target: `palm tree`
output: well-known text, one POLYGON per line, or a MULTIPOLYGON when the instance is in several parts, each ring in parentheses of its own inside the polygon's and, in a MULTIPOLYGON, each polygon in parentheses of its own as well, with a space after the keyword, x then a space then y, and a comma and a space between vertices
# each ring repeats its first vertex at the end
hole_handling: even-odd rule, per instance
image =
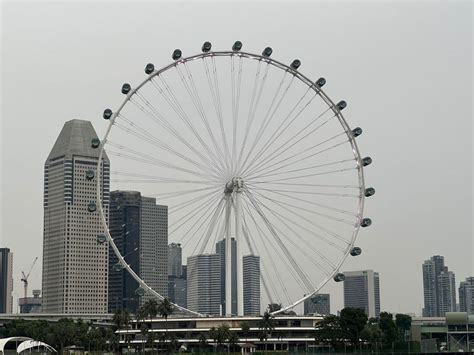
POLYGON ((250 331, 250 327, 248 322, 243 322, 242 321, 241 326, 242 335, 245 336, 246 342, 247 344, 247 337, 250 331))
POLYGON ((168 329, 167 320, 170 315, 174 312, 174 308, 168 298, 164 298, 163 300, 157 308, 157 312, 161 317, 165 319, 165 342, 168 336, 168 329))
POLYGON ((259 328, 262 332, 261 339, 265 341, 265 350, 267 350, 267 342, 268 336, 274 329, 274 319, 273 317, 267 309, 262 317, 262 318, 259 322, 259 328))

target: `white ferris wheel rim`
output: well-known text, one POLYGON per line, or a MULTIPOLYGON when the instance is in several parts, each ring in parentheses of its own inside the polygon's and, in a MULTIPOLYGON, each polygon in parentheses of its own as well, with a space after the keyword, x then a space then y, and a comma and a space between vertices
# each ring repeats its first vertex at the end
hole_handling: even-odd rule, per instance
MULTIPOLYGON (((361 155, 355 138, 347 122, 341 112, 325 92, 307 77, 298 71, 285 64, 266 56, 256 54, 242 51, 209 51, 186 57, 181 58, 162 68, 151 73, 138 85, 130 90, 117 110, 113 112, 105 134, 99 145, 99 153, 97 169, 97 181, 96 188, 97 207, 104 229, 107 241, 112 248, 120 264, 137 282, 142 289, 160 300, 166 298, 150 287, 137 275, 131 267, 125 260, 111 236, 107 219, 102 206, 101 183, 101 170, 102 158, 105 151, 105 145, 115 120, 122 110, 130 100, 138 91, 155 77, 167 71, 180 64, 186 63, 194 60, 209 57, 237 57, 255 60, 264 62, 282 70, 289 72, 306 85, 317 93, 334 113, 344 130, 352 149, 352 152, 357 163, 357 168, 359 191, 359 200, 357 212, 357 222, 354 227, 351 238, 345 252, 330 274, 314 287, 314 291, 295 301, 291 304, 285 306, 278 310, 270 313, 273 316, 292 309, 317 293, 339 272, 342 265, 346 260, 355 244, 360 227, 360 222, 363 218, 364 202, 365 198, 364 194, 365 186, 363 167, 361 155)), ((175 303, 171 303, 174 307, 182 311, 198 316, 207 316, 191 310, 175 303)))

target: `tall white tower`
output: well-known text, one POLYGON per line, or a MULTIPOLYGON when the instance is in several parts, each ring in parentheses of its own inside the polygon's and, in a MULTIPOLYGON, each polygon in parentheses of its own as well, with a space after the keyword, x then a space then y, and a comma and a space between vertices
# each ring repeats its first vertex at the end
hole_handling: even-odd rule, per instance
MULTIPOLYGON (((43 289, 43 313, 107 313, 108 243, 98 243, 97 236, 105 232, 98 212, 95 208, 99 202, 96 198, 96 173, 99 150, 90 143, 98 137, 90 121, 72 120, 66 122, 45 163, 44 170, 44 220, 42 285, 43 289)), ((102 192, 104 212, 108 215, 110 169, 108 157, 104 154, 101 174, 102 192)))

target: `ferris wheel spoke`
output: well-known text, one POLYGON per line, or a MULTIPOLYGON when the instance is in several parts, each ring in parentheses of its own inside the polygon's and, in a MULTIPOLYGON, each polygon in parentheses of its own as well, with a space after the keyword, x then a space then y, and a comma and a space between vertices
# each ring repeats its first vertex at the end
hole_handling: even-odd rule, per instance
POLYGON ((265 167, 269 163, 275 159, 281 156, 285 151, 289 151, 294 146, 302 141, 320 128, 331 119, 336 116, 332 116, 327 120, 317 127, 311 131, 305 134, 305 135, 288 146, 289 142, 290 143, 309 127, 314 123, 318 121, 318 120, 329 112, 330 112, 330 108, 328 108, 317 116, 308 124, 287 140, 276 148, 270 153, 265 156, 258 162, 258 166, 254 167, 257 169, 261 169, 265 167))
MULTIPOLYGON (((147 101, 141 94, 139 95, 137 94, 136 98, 139 98, 142 103, 146 105, 150 109, 147 109, 140 103, 132 97, 130 98, 130 102, 154 122, 164 129, 169 133, 176 138, 204 162, 207 166, 215 168, 215 164, 200 152, 183 137, 159 112, 156 108, 147 101)), ((124 119, 127 119, 121 112, 117 117, 124 119)))
MULTIPOLYGON (((337 233, 314 222, 314 221, 307 218, 298 213, 296 213, 293 209, 289 208, 274 200, 270 201, 280 208, 294 215, 300 219, 310 224, 328 234, 343 243, 345 247, 342 247, 330 240, 310 230, 305 228, 305 230, 315 236, 319 239, 324 241, 328 244, 342 252, 344 252, 346 246, 350 245, 350 241, 348 241, 343 237, 337 233)), ((268 209, 279 215, 283 218, 285 217, 278 212, 273 209, 271 209, 260 201, 258 201, 268 209)), ((291 222, 303 229, 303 226, 295 222, 290 219, 287 220, 291 222)))
POLYGON ((289 207, 298 209, 302 211, 304 211, 338 222, 346 224, 351 226, 355 226, 356 224, 356 220, 355 222, 323 213, 296 205, 273 198, 271 198, 260 193, 254 190, 250 189, 250 191, 256 195, 261 197, 267 200, 279 205, 281 204, 289 207))
POLYGON ((175 67, 179 74, 182 82, 188 93, 189 97, 190 97, 195 108, 198 112, 201 119, 205 126, 211 140, 216 155, 220 156, 220 157, 225 163, 226 161, 225 157, 222 154, 212 130, 205 110, 194 80, 193 76, 186 63, 184 63, 184 67, 190 84, 188 84, 186 79, 179 66, 175 67))
POLYGON ((195 128, 192 124, 189 118, 174 94, 163 75, 162 74, 159 78, 163 84, 166 89, 162 89, 157 80, 153 79, 151 81, 154 86, 177 115, 193 134, 202 146, 207 152, 220 166, 222 170, 226 170, 224 168, 225 164, 219 156, 214 153, 204 141, 195 128), (164 94, 166 90, 167 94, 164 94))
POLYGON ((252 204, 254 208, 260 216, 263 221, 278 245, 282 250, 285 257, 289 260, 291 265, 293 269, 296 273, 303 284, 307 291, 311 291, 313 287, 308 277, 282 241, 274 226, 273 225, 262 210, 252 194, 245 193, 249 200, 252 204))
MULTIPOLYGON (((144 131, 140 133, 134 131, 127 127, 117 122, 113 124, 122 130, 155 146, 176 156, 182 160, 192 164, 198 168, 208 172, 211 175, 215 176, 220 172, 215 170, 215 167, 211 167, 207 165, 203 165, 198 162, 194 160, 189 158, 173 149, 146 131, 146 130, 139 128, 144 131)), ((132 124, 133 124, 137 130, 139 127, 130 122, 132 124)))
POLYGON ((109 149, 108 154, 109 154, 121 157, 121 158, 133 160, 143 162, 161 167, 183 172, 196 176, 207 178, 211 181, 217 181, 210 178, 218 179, 216 177, 207 175, 197 171, 185 168, 169 163, 163 161, 143 153, 141 153, 123 146, 109 141, 108 144, 109 144, 121 152, 111 151, 109 149), (124 151, 127 153, 122 153, 121 151, 124 151))
POLYGON ((231 56, 231 77, 232 99, 232 165, 232 173, 235 174, 236 166, 235 167, 236 162, 237 126, 238 122, 240 98, 241 83, 242 73, 242 58, 243 57, 239 56, 239 66, 236 80, 235 75, 235 65, 234 56, 231 56))
POLYGON ((289 71, 285 71, 277 88, 274 94, 270 105, 261 123, 256 135, 250 148, 242 164, 241 169, 244 173, 246 164, 252 153, 263 132, 264 132, 284 98, 294 80, 295 76, 292 77, 282 95, 277 105, 272 113, 272 110, 275 104, 279 94, 283 86, 283 84, 287 76, 288 72, 289 71))
POLYGON ((209 193, 209 190, 214 190, 216 193, 219 189, 214 186, 212 187, 208 187, 196 189, 183 190, 167 192, 165 193, 158 193, 148 194, 151 196, 157 197, 161 199, 159 200, 164 200, 168 201, 168 199, 172 199, 178 197, 182 197, 186 195, 190 195, 203 192, 203 191, 207 191, 203 194, 204 196, 209 193))
POLYGON ((207 194, 203 194, 186 201, 176 204, 169 208, 169 215, 174 214, 178 212, 181 212, 192 205, 201 201, 208 196, 211 200, 216 197, 221 193, 220 188, 218 191, 212 192, 210 196, 207 194))
MULTIPOLYGON (((323 260, 328 265, 330 269, 326 269, 326 267, 318 263, 319 267, 329 275, 329 274, 335 270, 336 266, 335 264, 316 248, 315 248, 311 242, 304 238, 291 227, 286 221, 290 222, 290 223, 304 231, 314 236, 332 246, 340 252, 343 253, 347 250, 342 248, 336 244, 322 236, 311 231, 304 227, 299 223, 287 218, 285 216, 271 208, 257 199, 256 200, 267 210, 281 223, 290 231, 292 236, 298 237, 306 247, 310 249, 323 260)), ((295 242, 290 238, 286 239, 291 243, 295 242)), ((284 232, 280 234, 285 235, 284 232)))
POLYGON ((140 174, 131 173, 118 171, 111 171, 111 176, 135 177, 145 179, 144 182, 153 181, 151 182, 161 183, 168 184, 166 183, 177 184, 188 184, 207 185, 211 185, 216 186, 216 183, 208 180, 194 180, 178 179, 152 175, 140 174))
POLYGON ((210 239, 213 234, 215 229, 218 229, 218 225, 220 221, 220 218, 225 208, 225 198, 220 199, 220 203, 214 212, 214 213, 208 226, 206 234, 202 234, 205 235, 204 241, 201 244, 199 254, 203 254, 204 253, 206 249, 210 239))
POLYGON ((307 88, 306 92, 304 93, 292 108, 279 125, 265 142, 260 149, 255 155, 255 157, 249 165, 247 169, 252 169, 255 165, 261 165, 256 162, 265 155, 262 155, 271 147, 284 132, 288 130, 291 125, 306 109, 311 103, 318 95, 318 92, 314 93, 311 97, 295 115, 287 124, 287 122, 292 116, 293 114, 307 95, 310 92, 311 88, 307 88))
MULTIPOLYGON (((251 219, 259 236, 259 240, 261 241, 262 245, 262 250, 258 250, 258 254, 263 256, 266 255, 268 256, 263 260, 269 260, 272 270, 278 270, 278 266, 276 264, 274 260, 277 254, 278 258, 288 264, 290 270, 292 270, 292 266, 286 258, 282 254, 281 250, 279 250, 265 233, 260 226, 256 219, 251 210, 253 207, 244 199, 242 199, 244 203, 243 202, 243 207, 251 219), (274 254, 270 254, 273 248, 274 254)), ((277 272, 273 274, 276 278, 279 285, 288 303, 291 303, 289 293, 285 283, 281 277, 280 273, 277 272)), ((269 278, 271 287, 273 285, 273 277, 271 277, 272 273, 267 273, 269 278)), ((275 296, 278 294, 273 287, 272 288, 273 293, 274 292, 275 296)), ((265 263, 262 263, 264 270, 267 270, 265 263)), ((294 280, 298 280, 301 283, 297 275, 294 280)), ((293 273, 295 271, 290 271, 293 273)))

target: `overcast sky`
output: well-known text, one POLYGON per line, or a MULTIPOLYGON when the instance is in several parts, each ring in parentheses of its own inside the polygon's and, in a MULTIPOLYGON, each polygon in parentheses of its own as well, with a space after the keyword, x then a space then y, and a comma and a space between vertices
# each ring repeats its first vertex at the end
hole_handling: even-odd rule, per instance
MULTIPOLYGON (((151 61, 158 67, 169 63, 172 50, 180 47, 185 54, 197 53, 205 40, 211 41, 215 49, 229 49, 235 40, 241 40, 248 51, 259 53, 266 46, 273 46, 275 59, 288 63, 296 57, 302 60, 301 71, 310 77, 324 76, 328 80, 327 91, 332 97, 345 99, 350 103, 344 114, 350 125, 364 127, 364 137, 358 141, 361 152, 374 158, 374 165, 365 171, 367 184, 376 187, 377 195, 367 201, 365 214, 373 219, 375 225, 359 234, 358 244, 364 249, 363 257, 347 260, 343 270, 372 269, 380 273, 382 310, 420 313, 423 303, 421 263, 434 254, 444 255, 448 266, 456 275, 457 284, 466 277, 474 275, 473 250, 472 167, 472 5, 470 1, 428 2, 254 2, 193 2, 131 3, 90 3, 2 2, 1 159, 1 218, 0 247, 10 247, 14 254, 14 286, 15 298, 22 294, 20 271, 28 269, 36 255, 40 258, 30 277, 30 289, 41 287, 43 165, 65 121, 75 118, 91 120, 101 137, 106 127, 100 113, 107 106, 116 107, 122 98, 118 91, 125 80, 135 83, 142 79, 144 64, 151 61)), ((342 307, 342 286, 333 284, 326 289, 333 295, 332 312, 342 307)))

